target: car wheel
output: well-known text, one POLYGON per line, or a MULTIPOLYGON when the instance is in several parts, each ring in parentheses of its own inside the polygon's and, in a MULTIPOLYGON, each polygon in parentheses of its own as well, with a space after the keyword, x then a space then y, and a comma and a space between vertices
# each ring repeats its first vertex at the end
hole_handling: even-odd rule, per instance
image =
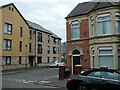
POLYGON ((78 87, 78 90, 88 90, 86 86, 81 85, 81 86, 78 87))

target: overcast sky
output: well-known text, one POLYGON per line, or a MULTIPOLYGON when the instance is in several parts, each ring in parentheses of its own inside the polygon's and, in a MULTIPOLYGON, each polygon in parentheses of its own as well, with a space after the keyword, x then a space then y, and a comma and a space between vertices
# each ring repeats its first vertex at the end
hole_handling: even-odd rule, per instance
POLYGON ((45 28, 51 31, 57 35, 62 38, 62 42, 66 41, 66 27, 65 18, 77 4, 82 2, 89 1, 91 0, 0 0, 0 6, 6 4, 10 3, 14 3, 15 5, 26 20, 30 20, 31 21, 39 24, 45 28))

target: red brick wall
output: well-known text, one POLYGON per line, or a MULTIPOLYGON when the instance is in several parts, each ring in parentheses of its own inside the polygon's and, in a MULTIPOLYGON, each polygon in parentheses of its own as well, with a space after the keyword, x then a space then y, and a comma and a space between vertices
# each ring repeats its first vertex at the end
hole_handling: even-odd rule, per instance
POLYGON ((90 49, 89 44, 89 38, 88 40, 89 36, 89 23, 87 19, 85 20, 81 20, 80 27, 80 38, 84 40, 71 40, 71 36, 70 32, 71 30, 70 29, 70 25, 67 21, 66 26, 67 40, 67 67, 68 65, 71 69, 71 64, 72 56, 69 55, 69 54, 73 48, 78 47, 80 47, 83 51, 83 55, 81 59, 81 63, 84 69, 85 68, 90 68, 90 54, 89 47, 90 49), (75 43, 78 42, 78 44, 75 43))

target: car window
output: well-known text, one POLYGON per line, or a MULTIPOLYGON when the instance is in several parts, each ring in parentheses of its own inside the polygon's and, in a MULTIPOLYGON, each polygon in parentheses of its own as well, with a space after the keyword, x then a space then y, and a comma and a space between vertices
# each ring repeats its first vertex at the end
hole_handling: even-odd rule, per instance
POLYGON ((92 72, 87 75, 88 76, 95 77, 99 77, 100 79, 100 72, 98 71, 96 72, 92 72))
POLYGON ((120 80, 120 75, 114 72, 115 73, 109 73, 109 79, 120 80))
POLYGON ((120 75, 115 72, 107 72, 103 71, 99 74, 101 74, 101 78, 110 79, 116 80, 120 80, 120 75))

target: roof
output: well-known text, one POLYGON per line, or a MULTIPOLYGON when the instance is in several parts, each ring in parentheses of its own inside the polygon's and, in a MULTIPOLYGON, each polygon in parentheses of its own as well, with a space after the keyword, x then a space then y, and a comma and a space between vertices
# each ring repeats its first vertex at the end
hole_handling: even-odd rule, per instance
POLYGON ((0 6, 0 9, 7 7, 11 5, 15 8, 21 17, 25 22, 28 26, 29 26, 25 19, 16 7, 13 3, 11 3, 4 5, 0 6))
POLYGON ((66 19, 69 18, 76 16, 85 15, 91 12, 92 11, 99 9, 110 7, 111 7, 115 6, 120 7, 120 2, 109 2, 110 1, 108 0, 108 2, 89 2, 80 3, 70 12, 66 18, 66 19))
POLYGON ((36 29, 36 30, 44 32, 52 35, 52 37, 54 37, 60 39, 62 38, 59 37, 51 31, 46 29, 40 25, 36 23, 26 20, 29 25, 29 28, 36 29))

